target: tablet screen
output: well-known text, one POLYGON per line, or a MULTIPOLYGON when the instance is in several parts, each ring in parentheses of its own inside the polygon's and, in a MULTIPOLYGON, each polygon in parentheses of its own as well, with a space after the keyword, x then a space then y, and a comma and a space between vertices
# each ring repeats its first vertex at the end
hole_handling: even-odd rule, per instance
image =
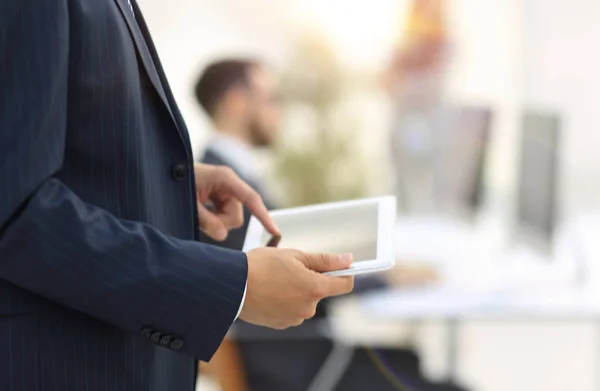
MULTIPOLYGON (((306 210, 300 209, 279 214, 275 211, 272 215, 282 234, 277 247, 299 249, 306 252, 339 254, 352 253, 356 262, 373 260, 377 258, 378 202, 373 202, 316 210, 306 210)), ((267 232, 263 232, 260 245, 265 246, 273 238, 267 232)))

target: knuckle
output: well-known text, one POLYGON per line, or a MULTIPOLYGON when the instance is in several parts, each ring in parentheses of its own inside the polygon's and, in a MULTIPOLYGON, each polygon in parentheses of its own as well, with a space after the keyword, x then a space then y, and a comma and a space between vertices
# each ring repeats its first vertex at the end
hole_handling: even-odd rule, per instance
POLYGON ((208 220, 204 223, 203 228, 204 230, 209 233, 215 233, 219 230, 220 226, 218 223, 212 220, 208 220))
POLYGON ((215 230, 214 227, 214 225, 210 223, 212 222, 206 220, 202 220, 199 224, 200 229, 206 233, 210 233, 215 230))
POLYGON ((304 320, 305 319, 299 316, 293 316, 288 319, 286 323, 286 327, 284 328, 294 327, 298 326, 303 323, 304 320))
POLYGON ((232 228, 240 228, 242 227, 244 223, 244 219, 243 216, 236 216, 232 223, 232 228))
POLYGON ((294 322, 293 321, 291 325, 294 327, 296 327, 300 325, 304 322, 304 318, 298 318, 300 319, 296 319, 294 322))
POLYGON ((262 199, 258 193, 252 190, 253 191, 250 191, 248 196, 247 199, 250 204, 262 205, 262 199))
POLYGON ((204 171, 204 175, 206 175, 214 178, 215 177, 221 174, 221 170, 222 166, 214 165, 206 165, 203 167, 204 171))
POLYGON ((300 251, 292 249, 286 248, 280 249, 282 248, 278 248, 282 257, 292 259, 301 259, 302 254, 300 251))
POLYGON ((234 178, 236 175, 232 168, 225 166, 221 166, 217 169, 219 169, 220 174, 228 178, 234 178))
POLYGON ((325 297, 327 294, 325 287, 322 284, 318 283, 320 284, 314 284, 311 288, 310 295, 312 299, 319 299, 325 297))
POLYGON ((310 319, 314 317, 316 313, 316 304, 308 308, 303 311, 301 315, 302 319, 310 319))

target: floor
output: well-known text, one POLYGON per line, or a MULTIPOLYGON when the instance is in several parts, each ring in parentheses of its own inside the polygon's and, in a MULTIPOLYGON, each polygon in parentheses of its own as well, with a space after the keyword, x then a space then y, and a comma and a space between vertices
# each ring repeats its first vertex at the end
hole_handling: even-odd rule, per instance
MULTIPOLYGON (((600 323, 589 321, 540 322, 481 322, 465 322, 460 326, 459 338, 457 372, 461 382, 474 391, 600 391, 600 323)), ((423 324, 419 346, 422 353, 425 369, 432 378, 442 378, 445 372, 445 355, 438 325, 427 325, 423 324)), ((205 378, 198 385, 197 391, 219 391, 218 387, 205 378)))

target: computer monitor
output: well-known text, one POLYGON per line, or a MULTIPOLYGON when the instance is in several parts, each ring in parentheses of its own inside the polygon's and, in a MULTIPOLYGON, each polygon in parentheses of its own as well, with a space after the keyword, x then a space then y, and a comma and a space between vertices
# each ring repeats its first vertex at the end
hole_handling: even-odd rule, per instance
POLYGON ((452 109, 446 129, 439 140, 440 150, 438 156, 436 179, 437 185, 438 202, 446 212, 458 213, 463 217, 472 217, 482 205, 483 199, 485 164, 491 131, 493 116, 493 111, 489 107, 464 106, 452 109))
POLYGON ((557 114, 531 111, 524 113, 522 121, 522 137, 521 141, 519 174, 516 205, 516 231, 518 241, 526 243, 546 252, 550 250, 556 226, 557 214, 557 195, 558 173, 560 158, 559 148, 561 120, 557 114))

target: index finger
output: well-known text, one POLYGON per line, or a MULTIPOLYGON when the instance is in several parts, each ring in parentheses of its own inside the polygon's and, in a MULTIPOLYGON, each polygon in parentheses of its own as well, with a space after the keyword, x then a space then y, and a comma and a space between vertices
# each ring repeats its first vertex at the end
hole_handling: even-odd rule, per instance
POLYGON ((275 236, 280 236, 280 231, 276 224, 270 215, 260 195, 246 183, 237 176, 231 183, 230 189, 232 193, 232 195, 248 208, 252 215, 254 215, 261 223, 269 233, 275 236))

